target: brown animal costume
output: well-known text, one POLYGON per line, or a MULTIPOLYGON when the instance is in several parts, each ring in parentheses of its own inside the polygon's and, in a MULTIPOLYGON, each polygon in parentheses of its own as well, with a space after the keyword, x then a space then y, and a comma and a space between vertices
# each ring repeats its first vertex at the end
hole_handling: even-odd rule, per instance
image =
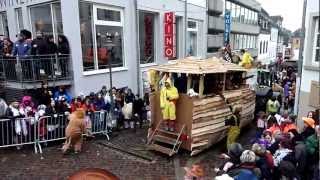
POLYGON ((72 147, 74 148, 75 152, 77 152, 81 151, 82 141, 83 141, 82 136, 82 134, 86 133, 85 120, 84 121, 85 115, 85 114, 84 110, 80 109, 78 109, 69 116, 69 123, 66 129, 66 141, 62 149, 64 153, 72 147))

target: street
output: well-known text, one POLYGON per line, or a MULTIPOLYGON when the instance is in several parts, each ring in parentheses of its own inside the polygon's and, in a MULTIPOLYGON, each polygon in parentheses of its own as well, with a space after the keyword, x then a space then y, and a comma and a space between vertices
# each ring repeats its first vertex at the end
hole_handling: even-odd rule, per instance
MULTIPOLYGON (((43 155, 44 159, 40 159, 40 154, 34 154, 32 147, 25 147, 20 151, 13 149, 1 150, 0 162, 1 160, 0 169, 1 169, 0 176, 2 180, 9 180, 22 179, 29 180, 65 179, 76 171, 85 168, 102 168, 107 170, 118 176, 120 179, 141 180, 149 180, 164 179, 169 180, 182 179, 185 174, 183 167, 187 166, 189 167, 194 163, 199 163, 204 167, 206 179, 211 179, 215 176, 214 167, 221 165, 218 155, 223 152, 224 141, 195 157, 190 157, 187 153, 182 151, 177 155, 171 158, 158 153, 145 151, 144 145, 146 134, 146 129, 137 129, 137 131, 131 130, 124 130, 112 136, 110 142, 103 138, 99 138, 99 140, 91 140, 84 143, 83 152, 77 155, 73 154, 67 155, 63 155, 60 150, 61 145, 55 144, 43 149, 43 155), (142 155, 138 157, 124 152, 105 147, 103 143, 111 143, 116 146, 121 147, 124 151, 129 150, 142 155), (153 159, 150 162, 149 158, 153 159)), ((244 146, 253 135, 253 127, 249 130, 243 130, 240 140, 244 146)))

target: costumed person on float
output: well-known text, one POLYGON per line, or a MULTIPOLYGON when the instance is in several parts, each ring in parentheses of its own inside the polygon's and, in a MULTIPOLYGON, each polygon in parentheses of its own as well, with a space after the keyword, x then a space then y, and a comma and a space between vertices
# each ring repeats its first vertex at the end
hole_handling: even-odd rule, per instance
POLYGON ((249 52, 245 51, 247 50, 241 49, 240 52, 242 55, 242 59, 240 63, 238 64, 241 66, 247 69, 250 69, 252 66, 253 59, 249 52))
POLYGON ((167 77, 164 84, 165 86, 161 89, 160 98, 160 106, 162 110, 163 119, 165 122, 165 130, 173 132, 175 131, 176 110, 176 101, 178 100, 179 96, 179 94, 177 88, 172 85, 171 82, 170 77, 167 77))

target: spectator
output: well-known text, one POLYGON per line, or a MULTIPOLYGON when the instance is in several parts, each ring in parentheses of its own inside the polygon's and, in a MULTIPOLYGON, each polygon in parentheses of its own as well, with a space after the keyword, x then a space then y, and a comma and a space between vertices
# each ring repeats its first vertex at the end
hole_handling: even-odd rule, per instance
POLYGON ((20 106, 20 110, 19 108, 20 114, 21 114, 25 116, 26 117, 32 117, 34 116, 36 111, 34 103, 31 96, 24 96, 22 99, 20 106))
POLYGON ((293 152, 290 148, 290 141, 288 139, 284 139, 280 142, 279 147, 278 151, 277 149, 273 156, 274 160, 274 163, 275 167, 279 167, 279 166, 281 162, 281 161, 285 159, 286 160, 290 160, 292 159, 288 156, 292 156, 292 152, 293 152))
POLYGON ((62 100, 63 97, 65 99, 67 103, 71 103, 71 98, 65 89, 65 88, 64 86, 60 86, 58 91, 56 92, 55 92, 54 96, 54 100, 57 102, 62 100))
POLYGON ((50 35, 47 40, 48 46, 48 54, 53 55, 57 53, 57 46, 54 41, 54 37, 51 35, 50 35))
POLYGON ((69 114, 71 110, 71 108, 65 97, 63 97, 57 101, 56 104, 56 109, 59 114, 62 114, 69 115, 69 114))
POLYGON ((296 118, 292 116, 288 118, 285 118, 282 122, 282 132, 284 133, 288 133, 289 131, 294 129, 295 131, 297 128, 295 124, 295 119, 293 118, 296 118))
POLYGON ((78 96, 76 99, 75 98, 71 104, 71 112, 75 112, 76 110, 81 108, 84 109, 83 106, 82 100, 81 97, 78 96))
POLYGON ((106 105, 103 97, 101 93, 98 93, 98 94, 94 103, 95 110, 97 111, 106 110, 106 105))
POLYGON ((39 104, 43 104, 47 106, 51 103, 52 93, 48 88, 48 84, 46 82, 42 82, 40 90, 38 93, 38 102, 39 104))
POLYGON ((271 99, 269 99, 266 106, 268 107, 266 107, 267 111, 267 114, 273 114, 273 115, 277 113, 279 111, 280 105, 279 101, 276 99, 277 98, 273 96, 271 99))
POLYGON ((140 98, 138 94, 135 97, 135 99, 133 103, 133 111, 134 117, 139 121, 135 123, 139 123, 141 129, 142 125, 142 121, 144 117, 143 118, 144 108, 144 101, 140 98))
POLYGON ((250 150, 246 150, 241 154, 240 159, 241 163, 240 166, 233 169, 228 172, 228 174, 236 180, 258 180, 261 176, 261 171, 257 167, 255 163, 256 161, 256 156, 254 152, 250 150))
POLYGON ((298 133, 296 129, 290 129, 289 132, 292 143, 294 147, 294 152, 296 163, 297 168, 297 173, 300 177, 300 179, 306 179, 305 172, 307 164, 307 150, 306 146, 303 141, 302 136, 298 133))
POLYGON ((258 139, 261 138, 262 133, 264 132, 267 127, 267 121, 265 112, 261 111, 258 113, 257 126, 258 130, 257 131, 257 136, 256 136, 258 139))
POLYGON ((301 135, 302 135, 302 136, 304 140, 308 138, 310 136, 314 134, 315 134, 315 128, 314 130, 315 125, 315 121, 311 118, 307 118, 303 117, 302 119, 304 122, 304 129, 301 135))
POLYGON ((287 81, 285 85, 284 86, 284 94, 285 98, 288 98, 289 96, 290 87, 291 83, 290 81, 287 81))
POLYGON ((237 143, 234 143, 230 145, 228 149, 228 153, 226 154, 221 154, 221 158, 225 159, 226 161, 220 168, 216 168, 215 170, 219 176, 220 175, 226 173, 231 169, 234 167, 237 167, 240 163, 240 157, 242 153, 244 150, 241 144, 237 143))
POLYGON ((70 54, 70 50, 69 43, 66 37, 67 36, 61 35, 59 35, 58 38, 58 46, 57 50, 59 55, 68 55, 70 54))
POLYGON ((125 95, 125 99, 126 103, 133 103, 135 98, 133 92, 132 94, 132 90, 129 88, 128 90, 127 88, 127 93, 125 95))
POLYGON ((269 131, 264 131, 262 135, 262 139, 261 137, 258 141, 258 144, 264 147, 265 148, 269 148, 273 142, 272 133, 269 131))
POLYGON ((48 44, 46 40, 44 38, 42 32, 38 31, 36 34, 36 38, 32 41, 31 46, 32 47, 31 51, 31 55, 47 55, 48 53, 48 44))
POLYGON ((2 55, 5 57, 10 57, 13 49, 13 43, 9 38, 5 38, 3 41, 3 48, 2 55))
POLYGON ((31 45, 29 41, 27 41, 27 37, 26 32, 23 31, 22 30, 18 36, 18 39, 14 44, 13 48, 12 53, 13 56, 24 57, 28 56, 29 54, 30 56, 31 49, 31 45))
POLYGON ((7 116, 7 112, 8 106, 4 99, 0 98, 0 118, 3 117, 7 116))
POLYGON ((258 144, 253 144, 252 149, 252 150, 256 155, 257 156, 256 163, 257 167, 261 170, 261 178, 264 179, 268 180, 272 180, 272 169, 274 168, 274 164, 272 154, 266 151, 265 147, 262 146, 258 144))

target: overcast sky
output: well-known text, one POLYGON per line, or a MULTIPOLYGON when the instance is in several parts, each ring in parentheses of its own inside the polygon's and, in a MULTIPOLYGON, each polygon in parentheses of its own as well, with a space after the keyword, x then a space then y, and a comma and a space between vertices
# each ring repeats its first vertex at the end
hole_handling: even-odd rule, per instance
MULTIPOLYGON (((257 0, 262 6, 269 14, 270 15, 279 15, 283 16, 284 20, 283 21, 283 26, 288 29, 292 31, 294 31, 299 28, 301 27, 302 16, 303 6, 303 0, 257 0)), ((206 5, 206 0, 188 0, 189 3, 191 3, 204 6, 206 5)))
POLYGON ((299 28, 301 27, 302 18, 303 6, 303 0, 256 0, 261 3, 262 7, 270 14, 268 15, 279 15, 283 16, 284 20, 283 21, 283 27, 284 27, 292 31, 294 31, 299 28))

